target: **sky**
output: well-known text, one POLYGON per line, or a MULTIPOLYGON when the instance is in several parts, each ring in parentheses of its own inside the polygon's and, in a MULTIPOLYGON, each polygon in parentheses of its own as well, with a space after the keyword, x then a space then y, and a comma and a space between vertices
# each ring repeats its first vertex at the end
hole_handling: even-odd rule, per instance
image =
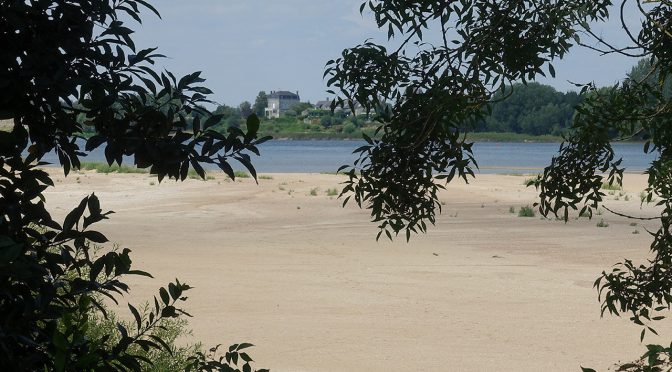
MULTIPOLYGON (((162 0, 153 2, 162 16, 162 20, 147 11, 143 16, 143 24, 130 26, 136 31, 134 39, 138 48, 155 47, 170 58, 159 61, 157 65, 180 75, 202 70, 205 84, 215 92, 212 99, 218 103, 236 106, 244 100, 253 102, 259 91, 286 90, 299 93, 303 101, 314 102, 328 98, 326 83, 323 74, 326 62, 339 56, 343 49, 355 46, 370 38, 382 43, 386 40, 385 33, 378 30, 371 14, 359 15, 360 0, 162 0)), ((576 89, 569 81, 581 83, 594 82, 599 86, 613 84, 623 77, 637 61, 630 58, 612 55, 602 56, 585 48, 574 48, 564 60, 554 63, 556 78, 538 80, 562 91, 576 89)), ((596 26, 595 31, 618 44, 625 42, 619 22, 596 26)))

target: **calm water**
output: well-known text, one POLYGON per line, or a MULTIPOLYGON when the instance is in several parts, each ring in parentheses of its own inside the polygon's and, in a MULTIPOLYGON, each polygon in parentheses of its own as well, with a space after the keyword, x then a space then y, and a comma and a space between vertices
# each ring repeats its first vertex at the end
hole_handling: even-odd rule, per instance
MULTIPOLYGON (((258 172, 265 173, 335 172, 342 164, 350 164, 356 159, 351 151, 366 143, 358 141, 328 141, 324 140, 316 141, 303 140, 299 141, 285 140, 281 141, 271 141, 260 146, 261 157, 253 156, 253 162, 258 172)), ((474 144, 474 153, 480 167, 480 173, 529 173, 541 170, 549 163, 553 155, 557 153, 560 144, 554 143, 491 143, 486 142, 474 144)), ((656 155, 643 153, 643 145, 636 143, 620 143, 614 145, 617 155, 624 158, 623 165, 630 171, 640 171, 645 169, 650 161, 654 159, 656 155)), ((101 147, 82 160, 88 161, 105 161, 103 151, 101 147)), ((46 161, 57 163, 56 155, 47 156, 46 161)), ((243 168, 234 165, 238 170, 243 168)))

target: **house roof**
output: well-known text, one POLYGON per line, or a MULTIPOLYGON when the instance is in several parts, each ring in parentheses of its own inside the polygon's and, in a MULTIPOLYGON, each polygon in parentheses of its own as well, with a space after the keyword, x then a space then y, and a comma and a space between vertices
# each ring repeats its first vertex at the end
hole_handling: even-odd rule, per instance
POLYGON ((315 106, 316 108, 329 109, 331 106, 331 102, 333 101, 327 100, 323 100, 325 101, 320 101, 316 102, 315 106))
POLYGON ((289 99, 300 99, 299 95, 298 94, 287 91, 273 91, 269 96, 268 94, 268 98, 274 98, 276 99, 281 97, 279 96, 283 96, 283 98, 292 97, 289 99))

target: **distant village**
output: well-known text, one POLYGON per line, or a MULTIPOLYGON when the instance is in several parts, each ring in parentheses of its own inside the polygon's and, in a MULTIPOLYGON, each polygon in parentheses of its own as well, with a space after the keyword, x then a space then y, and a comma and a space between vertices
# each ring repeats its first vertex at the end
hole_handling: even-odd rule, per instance
MULTIPOLYGON (((319 123, 322 117, 331 114, 331 101, 327 100, 319 101, 306 107, 306 103, 301 102, 299 92, 294 93, 289 91, 272 91, 267 96, 267 106, 264 111, 264 116, 268 119, 280 118, 284 116, 289 112, 295 112, 295 108, 299 106, 304 109, 300 112, 296 113, 303 117, 305 123, 314 124, 319 123)), ((354 109, 354 116, 367 115, 366 109, 360 104, 356 102, 354 109)), ((345 111, 342 107, 336 107, 334 113, 344 112, 345 116, 351 114, 350 110, 346 107, 345 111)))

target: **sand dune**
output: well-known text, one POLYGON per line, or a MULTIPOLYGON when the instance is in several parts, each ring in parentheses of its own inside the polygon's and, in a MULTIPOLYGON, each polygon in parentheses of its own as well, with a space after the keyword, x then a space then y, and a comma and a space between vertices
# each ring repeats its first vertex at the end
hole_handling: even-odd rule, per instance
MULTIPOLYGON (((580 364, 604 370, 619 360, 633 360, 643 352, 637 329, 624 319, 600 318, 596 292, 590 287, 599 273, 625 257, 639 259, 645 257, 650 240, 643 227, 656 229, 655 221, 632 227, 629 220, 608 214, 569 222, 519 217, 508 210, 533 203, 536 192, 523 186, 524 176, 481 175, 470 185, 456 183, 443 192, 444 213, 428 234, 414 237, 411 241, 375 242, 376 227, 368 221, 368 213, 352 206, 342 209, 338 200, 325 194, 329 188, 339 188, 342 176, 318 174, 273 174, 256 186, 251 178, 228 183, 221 174, 209 181, 165 182, 159 185, 147 175, 81 173, 60 180, 47 193, 48 206, 61 217, 86 194, 95 191, 105 208, 118 212, 97 227, 112 240, 132 249, 135 265, 154 274, 155 279, 131 279, 133 291, 127 300, 136 303, 152 298, 158 287, 177 277, 193 286, 187 306, 196 338, 208 345, 253 342, 256 346, 251 353, 259 365, 279 371, 578 371, 580 364), (604 229, 595 225, 601 218, 610 225, 604 229)), ((644 175, 626 175, 625 195, 608 196, 608 206, 639 215, 653 214, 651 208, 640 209, 638 193, 644 188, 644 175)), ((644 341, 666 342, 669 338, 651 338, 644 341)))

